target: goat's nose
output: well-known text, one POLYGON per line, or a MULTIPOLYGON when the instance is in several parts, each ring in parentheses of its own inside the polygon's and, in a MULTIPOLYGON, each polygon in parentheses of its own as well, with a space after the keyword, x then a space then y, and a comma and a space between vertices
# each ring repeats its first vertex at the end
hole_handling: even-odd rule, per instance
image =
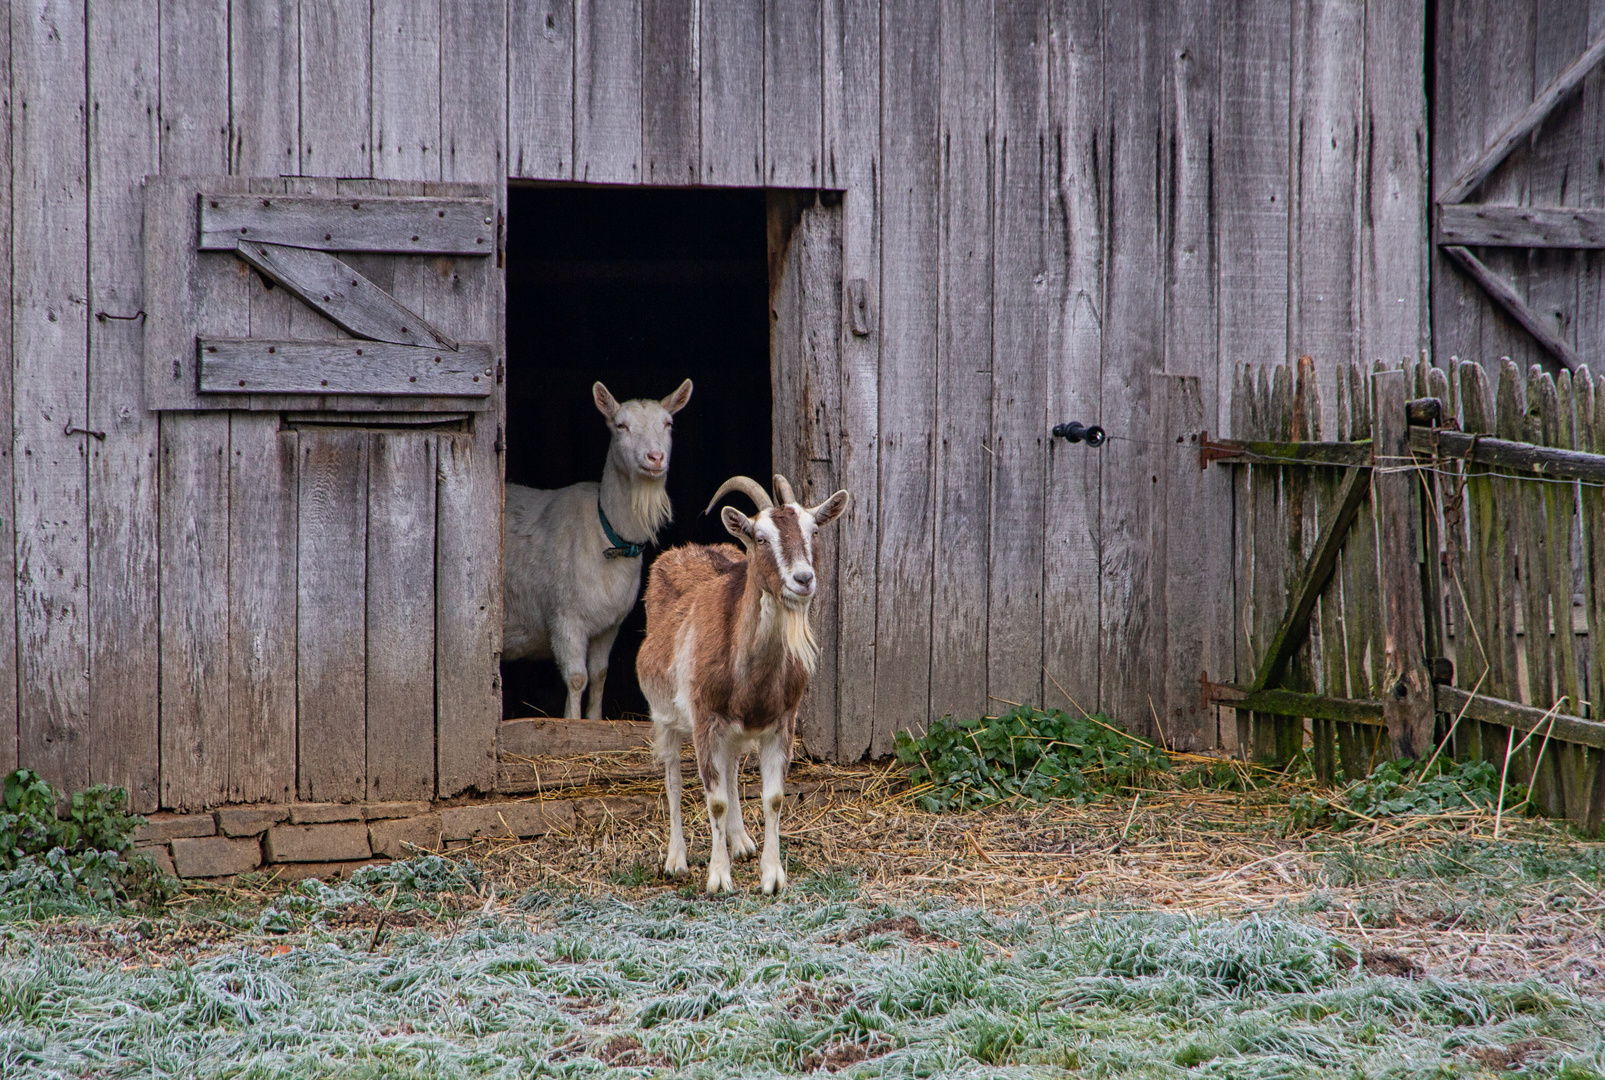
POLYGON ((651 451, 646 454, 647 462, 655 466, 660 466, 664 460, 664 454, 660 451, 651 451))
POLYGON ((813 569, 803 568, 793 572, 793 578, 796 584, 800 587, 807 587, 813 582, 815 575, 813 569))

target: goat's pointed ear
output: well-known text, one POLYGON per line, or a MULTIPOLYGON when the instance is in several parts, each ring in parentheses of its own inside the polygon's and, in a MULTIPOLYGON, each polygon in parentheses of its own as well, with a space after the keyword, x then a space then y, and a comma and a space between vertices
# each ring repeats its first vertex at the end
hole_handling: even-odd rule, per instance
POLYGON ((839 517, 848 507, 850 500, 850 494, 845 490, 838 490, 831 497, 808 511, 814 518, 816 526, 824 526, 839 517))
POLYGON ((693 386, 691 379, 687 378, 682 383, 674 392, 660 401, 661 406, 672 415, 684 408, 691 398, 693 386))
POLYGON ((601 381, 596 381, 592 388, 594 401, 599 411, 611 422, 621 406, 601 381))
POLYGON ((745 544, 749 543, 754 535, 754 525, 751 519, 735 507, 727 506, 721 510, 721 519, 727 531, 745 544))

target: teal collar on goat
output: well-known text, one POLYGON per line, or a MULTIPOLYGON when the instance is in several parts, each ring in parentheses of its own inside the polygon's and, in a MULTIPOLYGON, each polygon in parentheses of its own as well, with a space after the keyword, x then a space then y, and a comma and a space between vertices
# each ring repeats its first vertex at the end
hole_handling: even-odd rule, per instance
POLYGON ((599 520, 608 539, 614 546, 604 550, 604 556, 608 559, 641 557, 645 543, 629 543, 620 538, 613 529, 603 509, 599 498, 597 504, 599 520))

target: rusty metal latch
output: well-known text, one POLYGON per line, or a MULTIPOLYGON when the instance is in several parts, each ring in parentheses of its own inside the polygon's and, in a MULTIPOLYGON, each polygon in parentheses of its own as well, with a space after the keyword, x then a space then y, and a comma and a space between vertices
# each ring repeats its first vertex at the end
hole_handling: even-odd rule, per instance
POLYGON ((1230 441, 1211 441, 1206 430, 1200 432, 1199 453, 1201 471, 1206 470, 1212 461, 1227 460, 1243 456, 1246 450, 1230 441))

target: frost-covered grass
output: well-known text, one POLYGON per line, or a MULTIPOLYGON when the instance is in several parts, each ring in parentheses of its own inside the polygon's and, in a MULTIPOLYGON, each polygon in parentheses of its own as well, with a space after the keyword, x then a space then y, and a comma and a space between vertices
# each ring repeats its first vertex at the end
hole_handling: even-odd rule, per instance
POLYGON ((23 923, 6 929, 0 954, 0 1077, 279 1077, 780 1076, 827 1068, 854 1076, 1425 1077, 1492 1075, 1476 1056, 1516 1045, 1526 1076, 1588 1077, 1605 1074, 1605 1005, 1553 986, 1378 977, 1355 970, 1348 947, 1314 925, 1291 918, 1198 919, 1166 914, 1102 915, 1047 907, 1001 915, 938 903, 896 909, 859 903, 849 881, 808 876, 780 903, 749 896, 716 902, 667 890, 625 899, 540 890, 489 910, 384 932, 340 920, 342 910, 431 912, 436 891, 454 886, 437 862, 416 875, 400 864, 342 887, 301 886, 194 958, 152 966, 67 945, 47 945, 23 923))

